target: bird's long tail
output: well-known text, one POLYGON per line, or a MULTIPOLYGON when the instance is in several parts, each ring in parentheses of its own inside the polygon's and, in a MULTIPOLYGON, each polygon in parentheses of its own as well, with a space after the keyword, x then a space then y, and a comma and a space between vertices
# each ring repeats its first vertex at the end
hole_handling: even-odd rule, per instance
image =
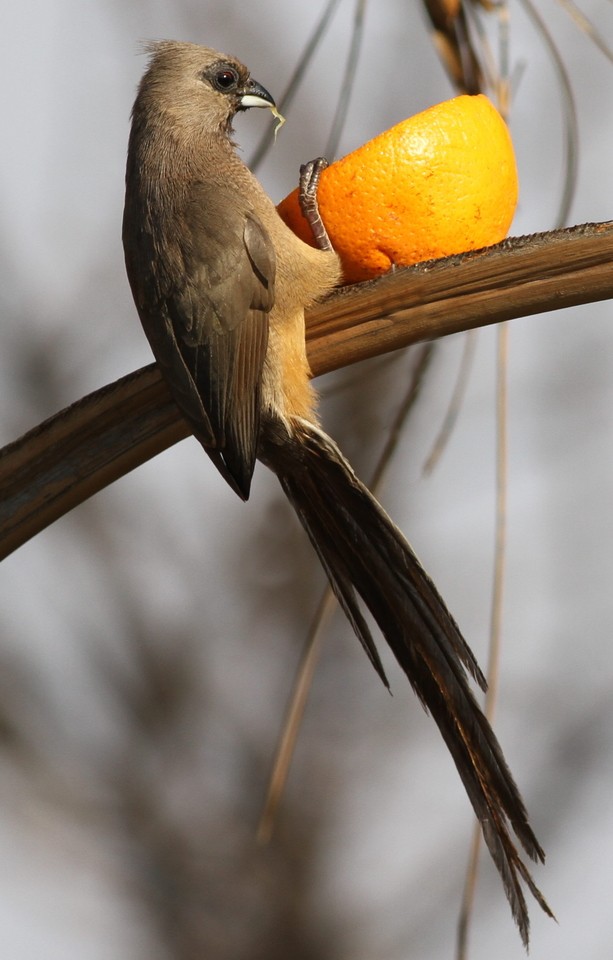
POLYGON ((334 591, 367 654, 385 685, 389 685, 371 634, 360 608, 358 594, 376 621, 420 701, 435 720, 453 758, 483 832, 484 839, 498 870, 524 944, 528 943, 529 919, 521 884, 522 879, 545 913, 554 916, 516 850, 512 831, 531 860, 544 862, 544 854, 528 822, 527 812, 494 733, 470 691, 467 673, 484 689, 486 685, 478 664, 434 585, 400 531, 355 474, 333 441, 312 424, 294 419, 291 431, 278 421, 268 421, 263 427, 259 458, 274 471, 316 549, 334 591))

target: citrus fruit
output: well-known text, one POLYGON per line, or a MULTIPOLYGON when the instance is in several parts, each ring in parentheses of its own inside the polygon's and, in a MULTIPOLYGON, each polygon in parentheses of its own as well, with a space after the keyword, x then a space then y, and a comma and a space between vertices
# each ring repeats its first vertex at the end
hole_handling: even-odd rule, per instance
MULTIPOLYGON (((404 265, 487 246, 502 240, 509 230, 517 202, 518 184, 514 152, 507 125, 487 97, 462 95, 432 107, 400 123, 329 166, 321 175, 317 194, 320 212, 333 246, 342 260, 345 282, 354 282, 378 276, 394 265, 404 265)), ((277 206, 282 219, 304 240, 314 245, 311 228, 300 212, 297 189, 277 206)))

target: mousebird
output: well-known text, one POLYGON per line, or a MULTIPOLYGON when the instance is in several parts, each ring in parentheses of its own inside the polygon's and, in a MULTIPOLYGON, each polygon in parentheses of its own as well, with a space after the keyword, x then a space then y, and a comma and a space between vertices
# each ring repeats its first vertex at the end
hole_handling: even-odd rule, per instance
POLYGON ((528 822, 526 810, 493 731, 470 690, 468 676, 485 690, 484 676, 449 611, 406 540, 319 424, 305 348, 304 309, 332 290, 341 278, 340 264, 317 213, 316 190, 320 162, 304 165, 301 181, 303 207, 320 246, 305 245, 281 220, 271 199, 236 153, 232 124, 236 113, 256 106, 276 110, 273 98, 237 59, 194 44, 164 41, 149 45, 150 60, 134 103, 128 151, 123 238, 127 273, 141 322, 167 386, 194 434, 230 486, 246 501, 257 458, 274 472, 312 542, 340 604, 370 660, 386 687, 388 682, 361 605, 368 608, 422 704, 435 720, 455 763, 502 881, 524 943, 528 942, 529 925, 522 880, 548 915, 553 915, 516 849, 513 832, 529 858, 543 862, 545 856, 528 822))

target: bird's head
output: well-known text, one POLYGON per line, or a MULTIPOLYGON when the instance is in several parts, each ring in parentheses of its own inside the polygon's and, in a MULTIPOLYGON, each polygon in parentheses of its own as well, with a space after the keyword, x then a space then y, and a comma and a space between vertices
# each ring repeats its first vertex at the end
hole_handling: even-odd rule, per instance
POLYGON ((272 95, 260 84, 251 77, 247 68, 237 59, 194 44, 174 41, 158 41, 147 45, 146 50, 151 56, 149 67, 140 83, 138 100, 147 108, 154 104, 162 111, 185 123, 201 124, 208 130, 228 131, 237 112, 254 107, 267 107, 281 120, 272 95))

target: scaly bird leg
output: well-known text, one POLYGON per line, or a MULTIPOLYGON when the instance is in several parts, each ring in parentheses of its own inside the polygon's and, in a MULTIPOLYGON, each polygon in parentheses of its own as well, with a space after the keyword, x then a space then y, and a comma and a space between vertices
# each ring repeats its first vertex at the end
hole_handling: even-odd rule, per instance
POLYGON ((332 250, 333 248, 326 229, 320 214, 317 198, 317 191, 321 173, 329 165, 325 157, 320 157, 300 166, 299 193, 299 201, 302 213, 310 226, 318 248, 322 250, 332 250))

